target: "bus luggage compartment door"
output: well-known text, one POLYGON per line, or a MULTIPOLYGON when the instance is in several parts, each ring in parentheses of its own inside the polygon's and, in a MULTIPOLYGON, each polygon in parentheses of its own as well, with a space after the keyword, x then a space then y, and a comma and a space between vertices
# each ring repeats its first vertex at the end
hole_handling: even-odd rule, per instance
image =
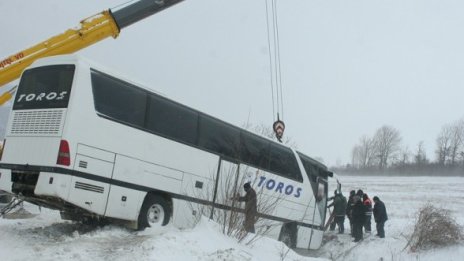
POLYGON ((104 215, 110 186, 110 182, 113 170, 115 154, 95 148, 80 144, 78 144, 77 154, 75 160, 75 174, 72 178, 68 201, 76 205, 99 215, 104 215))

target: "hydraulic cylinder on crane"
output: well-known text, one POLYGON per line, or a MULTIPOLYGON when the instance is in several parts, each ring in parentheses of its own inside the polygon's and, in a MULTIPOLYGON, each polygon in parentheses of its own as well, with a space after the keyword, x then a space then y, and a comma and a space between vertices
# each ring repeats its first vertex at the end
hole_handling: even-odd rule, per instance
MULTIPOLYGON (((184 0, 141 0, 134 3, 131 2, 124 6, 104 11, 81 21, 78 29, 70 29, 61 34, 57 35, 29 48, 19 52, 0 61, 0 87, 18 78, 26 67, 33 63, 37 59, 49 56, 73 53, 109 37, 116 38, 119 34, 120 30, 147 17, 152 15, 183 1, 184 0)), ((15 94, 16 86, 0 96, 0 106, 9 100, 15 94)))

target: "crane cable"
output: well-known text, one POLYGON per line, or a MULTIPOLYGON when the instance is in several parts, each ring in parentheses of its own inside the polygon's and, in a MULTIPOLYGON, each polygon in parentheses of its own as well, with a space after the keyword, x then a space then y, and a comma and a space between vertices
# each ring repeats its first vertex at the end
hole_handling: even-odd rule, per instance
POLYGON ((283 101, 283 91, 281 75, 280 49, 279 38, 278 22, 277 11, 277 0, 265 0, 266 8, 266 16, 268 47, 269 52, 270 74, 271 91, 272 97, 273 118, 274 122, 273 127, 276 137, 282 143, 282 138, 285 127, 284 122, 280 119, 280 115, 284 118, 283 101), (269 20, 272 19, 272 43, 271 40, 271 26, 269 20), (269 4, 271 7, 272 17, 269 13, 269 4), (274 118, 275 114, 278 117, 274 118), (274 100, 274 93, 276 98, 274 100))
POLYGON ((269 16, 268 5, 268 0, 265 0, 266 10, 266 17, 267 29, 267 33, 269 60, 270 81, 271 88, 272 104, 272 115, 274 121, 275 119, 274 117, 275 113, 275 109, 274 90, 274 82, 273 69, 272 64, 273 66, 272 59, 272 54, 270 36, 269 16))
POLYGON ((282 115, 282 119, 283 117, 283 102, 282 85, 281 70, 280 49, 280 45, 279 32, 278 25, 277 4, 277 0, 272 0, 274 5, 273 12, 274 32, 275 32, 274 36, 275 38, 274 43, 275 41, 275 46, 276 72, 276 82, 278 78, 278 83, 279 89, 278 89, 280 100, 280 107, 282 115))

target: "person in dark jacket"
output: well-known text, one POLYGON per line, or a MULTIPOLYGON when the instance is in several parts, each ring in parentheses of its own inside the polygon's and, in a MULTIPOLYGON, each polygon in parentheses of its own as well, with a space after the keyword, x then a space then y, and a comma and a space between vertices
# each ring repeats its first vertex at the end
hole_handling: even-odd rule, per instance
POLYGON ((376 195, 373 199, 375 204, 374 207, 373 211, 374 217, 376 224, 377 234, 380 238, 384 238, 385 236, 384 225, 385 223, 388 219, 388 217, 385 205, 376 195))
POLYGON ((236 198, 239 202, 245 202, 245 218, 244 227, 245 231, 252 233, 255 233, 255 230, 254 225, 256 220, 257 210, 257 203, 256 192, 251 186, 249 182, 248 182, 244 184, 244 189, 246 193, 245 196, 240 197, 236 198))
POLYGON ((352 213, 352 209, 353 207, 355 202, 354 202, 353 198, 355 195, 355 191, 351 189, 349 197, 347 204, 346 211, 346 216, 348 217, 350 225, 350 233, 354 238, 353 227, 352 213))
POLYGON ((362 229, 365 222, 365 216, 366 208, 362 201, 362 199, 357 195, 356 194, 353 198, 354 202, 355 202, 352 210, 353 230, 354 242, 358 242, 363 239, 363 229, 362 229))
MULTIPOLYGON (((334 231, 337 224, 336 221, 335 217, 335 213, 333 212, 330 217, 331 221, 332 220, 330 224, 330 231, 334 231)), ((328 208, 334 206, 335 198, 337 196, 338 192, 337 190, 334 190, 334 196, 331 197, 327 200, 332 201, 327 207, 328 208)), ((334 210, 335 212, 335 209, 334 210)))
POLYGON ((372 206, 372 202, 366 193, 364 193, 363 198, 363 204, 364 204, 366 208, 365 217, 364 229, 366 233, 371 233, 371 220, 373 208, 372 206))
POLYGON ((346 207, 347 203, 346 199, 341 192, 335 196, 333 204, 334 204, 334 208, 335 222, 338 226, 338 233, 343 235, 344 231, 344 223, 346 211, 346 207))

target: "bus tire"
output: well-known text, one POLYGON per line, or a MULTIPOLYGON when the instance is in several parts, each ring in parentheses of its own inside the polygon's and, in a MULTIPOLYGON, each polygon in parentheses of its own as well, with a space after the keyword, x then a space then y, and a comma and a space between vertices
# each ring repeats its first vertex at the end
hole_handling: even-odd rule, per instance
POLYGON ((287 247, 292 248, 290 249, 296 248, 296 226, 295 226, 291 224, 288 224, 284 226, 283 225, 281 233, 280 238, 279 240, 284 243, 287 247))
POLYGON ((138 223, 138 228, 143 229, 147 227, 159 227, 167 225, 169 222, 171 213, 168 202, 162 197, 157 195, 148 194, 142 206, 141 210, 139 214, 138 223))

